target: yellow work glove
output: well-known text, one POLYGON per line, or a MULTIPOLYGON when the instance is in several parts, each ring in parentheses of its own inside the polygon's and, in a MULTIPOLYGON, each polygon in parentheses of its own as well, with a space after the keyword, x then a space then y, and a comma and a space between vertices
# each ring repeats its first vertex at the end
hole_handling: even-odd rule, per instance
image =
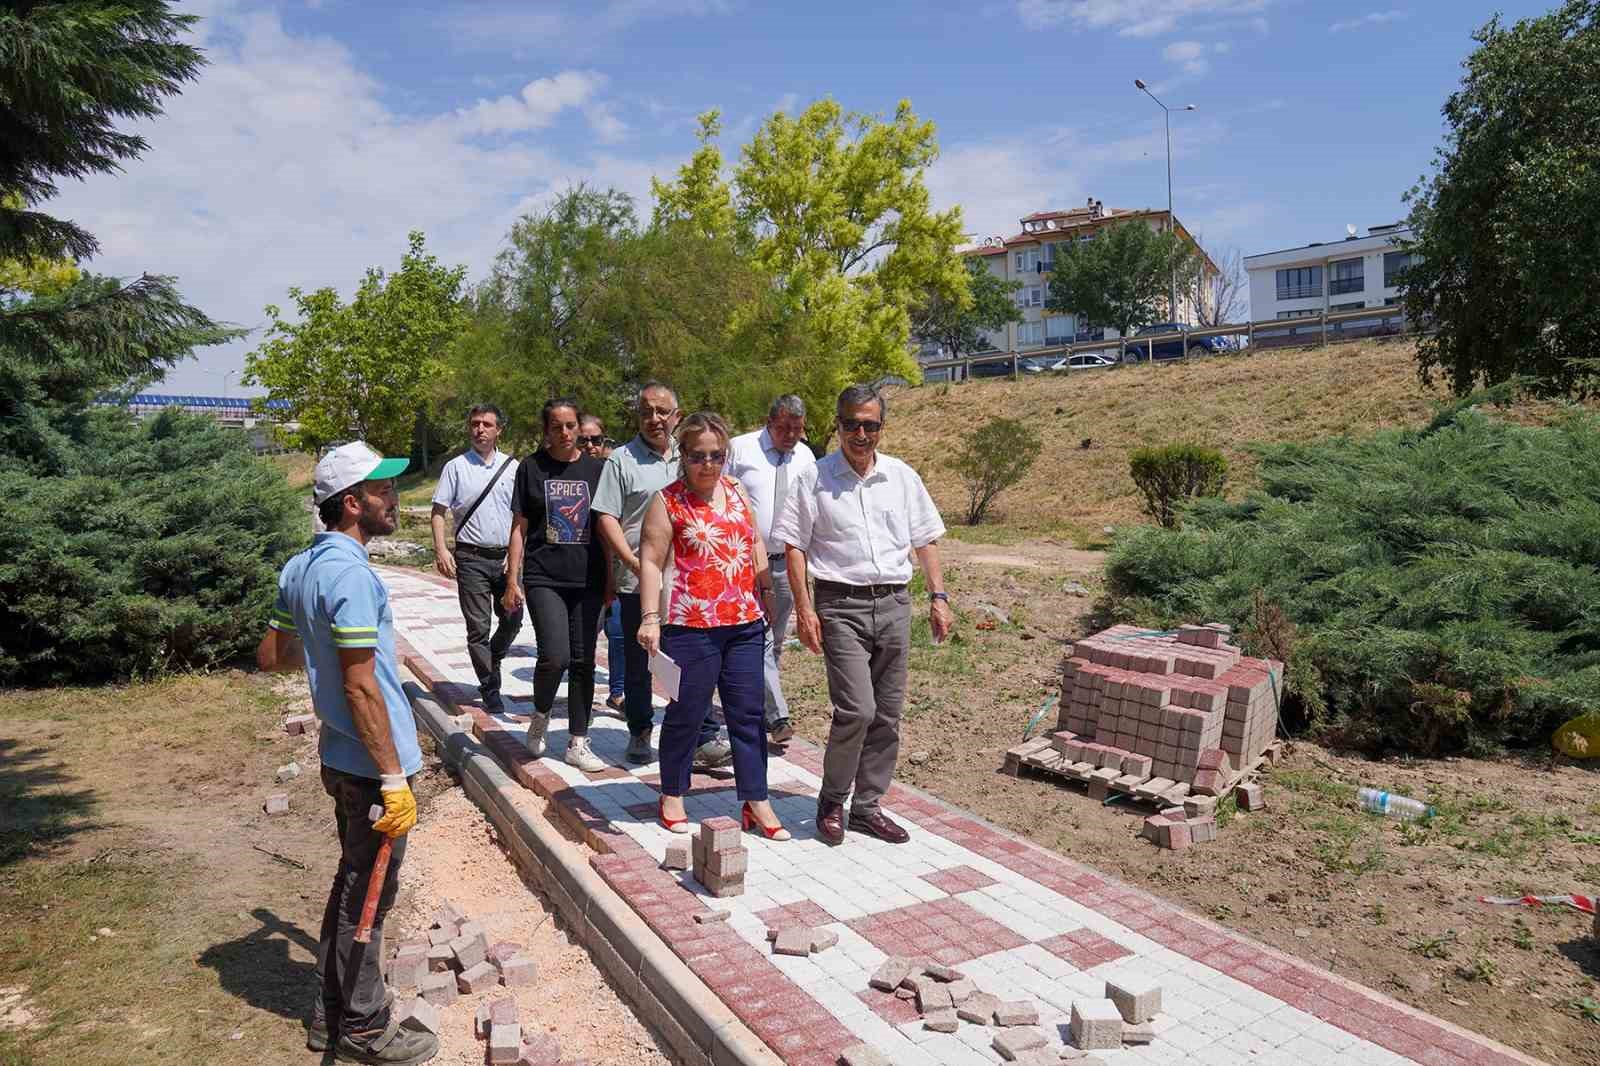
POLYGON ((404 775, 383 775, 380 793, 383 805, 383 815, 373 823, 373 830, 393 838, 405 835, 417 823, 417 808, 415 798, 404 775))

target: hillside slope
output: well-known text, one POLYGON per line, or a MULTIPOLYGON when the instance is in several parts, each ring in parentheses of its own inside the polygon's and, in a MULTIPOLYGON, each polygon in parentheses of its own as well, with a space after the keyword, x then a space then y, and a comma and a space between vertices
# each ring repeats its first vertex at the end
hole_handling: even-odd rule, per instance
MULTIPOLYGON (((1014 383, 1005 378, 903 389, 893 396, 882 448, 913 463, 924 477, 950 525, 965 520, 966 492, 944 459, 964 435, 996 416, 1018 417, 1042 430, 1046 448, 1024 482, 1001 496, 988 519, 996 538, 1022 531, 1094 541, 1105 524, 1146 520, 1128 469, 1129 450, 1142 445, 1189 441, 1220 448, 1232 463, 1228 495, 1237 495, 1253 482, 1253 461, 1243 448, 1249 442, 1303 440, 1425 422, 1446 393, 1422 388, 1416 377, 1413 344, 1407 340, 1340 344, 1318 349, 1268 351, 1260 355, 1220 357, 1176 365, 1133 365, 1108 370, 1028 378, 1014 383)), ((1554 405, 1527 405, 1515 417, 1541 419, 1554 412, 1554 405)))

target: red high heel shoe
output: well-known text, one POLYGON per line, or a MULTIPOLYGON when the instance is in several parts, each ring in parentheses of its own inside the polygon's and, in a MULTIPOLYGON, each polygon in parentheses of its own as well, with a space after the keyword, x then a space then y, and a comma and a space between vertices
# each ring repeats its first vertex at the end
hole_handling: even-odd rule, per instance
POLYGON ((658 823, 672 833, 681 834, 687 834, 691 832, 688 826, 688 818, 669 819, 664 812, 665 799, 663 795, 658 802, 658 823))
POLYGON ((760 822, 754 813, 749 802, 745 802, 742 808, 742 827, 745 832, 757 828, 768 840, 786 841, 792 838, 790 832, 780 824, 775 827, 769 827, 760 822))

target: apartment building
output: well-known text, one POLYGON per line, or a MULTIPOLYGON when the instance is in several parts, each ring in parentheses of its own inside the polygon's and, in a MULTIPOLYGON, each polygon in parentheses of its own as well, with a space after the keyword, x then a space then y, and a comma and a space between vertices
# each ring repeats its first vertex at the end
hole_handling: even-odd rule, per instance
MULTIPOLYGON (((1084 207, 1034 213, 1019 220, 1020 231, 1008 237, 991 237, 965 250, 964 255, 982 257, 993 275, 1023 284, 1015 296, 1024 321, 987 335, 992 346, 1001 351, 1014 351, 1079 342, 1117 339, 1120 335, 1115 328, 1089 321, 1081 315, 1046 310, 1049 294, 1049 281, 1057 256, 1074 242, 1091 241, 1108 226, 1140 220, 1160 232, 1172 226, 1187 241, 1195 244, 1193 236, 1165 210, 1104 208, 1103 202, 1090 198, 1084 207)), ((1192 314, 1191 299, 1180 293, 1177 320, 1189 320, 1192 314)), ((1206 269, 1215 271, 1215 265, 1206 257, 1206 269)))
POLYGON ((1398 303, 1398 277, 1412 261, 1412 255, 1400 247, 1412 234, 1403 222, 1370 227, 1366 236, 1358 236, 1353 225, 1345 239, 1247 256, 1243 261, 1249 280, 1251 316, 1254 321, 1314 318, 1326 312, 1392 307, 1398 303))

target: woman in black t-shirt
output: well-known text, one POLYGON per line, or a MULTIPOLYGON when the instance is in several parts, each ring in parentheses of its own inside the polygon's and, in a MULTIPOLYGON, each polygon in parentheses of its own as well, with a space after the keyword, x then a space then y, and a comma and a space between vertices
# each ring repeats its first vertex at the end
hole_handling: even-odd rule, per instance
POLYGON ((607 577, 603 547, 592 529, 591 506, 603 463, 578 449, 579 412, 574 401, 556 398, 542 408, 544 446, 519 464, 512 501, 513 527, 508 554, 508 582, 503 605, 508 612, 526 600, 538 643, 534 680, 534 709, 526 743, 531 755, 543 757, 549 718, 563 673, 568 674, 568 740, 564 762, 591 773, 606 766, 593 752, 588 739, 593 699, 595 650, 607 577))

